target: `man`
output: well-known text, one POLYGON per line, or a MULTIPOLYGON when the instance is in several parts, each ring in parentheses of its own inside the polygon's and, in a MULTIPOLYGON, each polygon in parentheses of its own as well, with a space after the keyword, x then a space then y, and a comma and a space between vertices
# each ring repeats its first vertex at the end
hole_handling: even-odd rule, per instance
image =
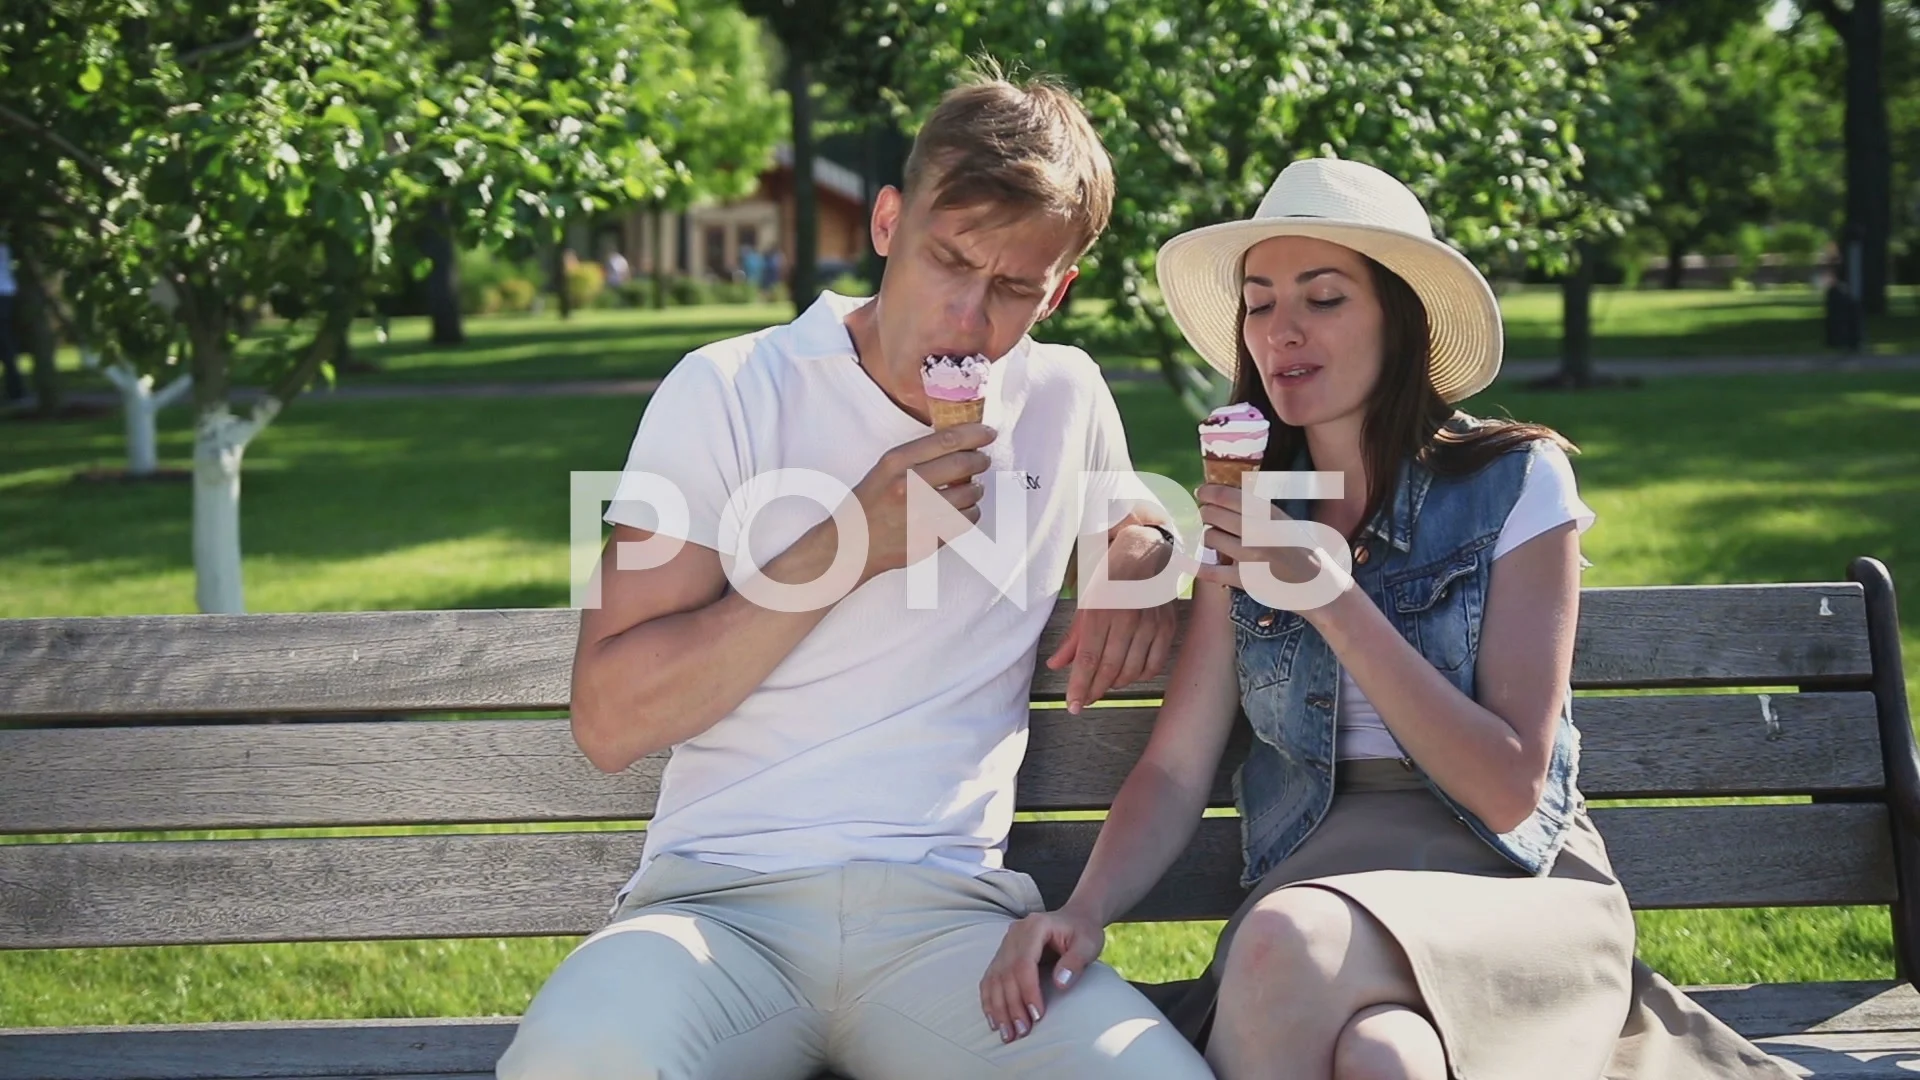
MULTIPOLYGON (((1108 967, 1090 967, 1035 1027, 990 1028, 978 984, 1010 922, 1043 904, 1031 878, 1002 868, 1038 641, 1081 531, 1104 540, 1111 578, 1149 579, 1168 563, 1172 537, 1142 484, 1096 479, 1080 497, 1088 474, 1132 474, 1117 409, 1096 365, 1077 349, 1033 343, 1027 331, 1056 308, 1111 211, 1112 168, 1083 112, 1063 90, 987 78, 948 94, 917 137, 901 189, 878 194, 870 229, 887 271, 872 302, 825 294, 793 323, 696 351, 675 368, 647 408, 609 517, 616 528, 601 564, 602 603, 584 613, 573 679, 573 733, 588 758, 608 772, 673 747, 641 863, 608 924, 570 955, 535 998, 497 1070, 502 1080, 806 1078, 828 1068, 858 1080, 998 1076, 1204 1078, 1206 1065, 1140 994, 1108 967), (792 612, 758 604, 743 594, 829 576, 843 538, 827 504, 779 497, 745 525, 726 511, 729 496, 778 469, 825 473, 853 492, 839 509, 864 516, 868 543, 851 591, 835 603, 792 612), (1015 546, 1027 589, 973 566, 951 543, 918 559, 906 550, 909 488, 925 481, 919 497, 943 501, 997 541, 1024 507, 1026 533, 1015 546), (929 354, 992 357, 985 421, 930 433, 919 371, 929 354), (619 569, 619 543, 687 542, 653 569, 619 569), (647 504, 625 481, 662 477, 685 495, 685 514, 647 504), (929 559, 937 573, 937 603, 917 603, 910 578, 929 559)), ((1071 667, 1072 709, 1163 668, 1174 630, 1171 609, 1087 609, 1048 664, 1071 667)))

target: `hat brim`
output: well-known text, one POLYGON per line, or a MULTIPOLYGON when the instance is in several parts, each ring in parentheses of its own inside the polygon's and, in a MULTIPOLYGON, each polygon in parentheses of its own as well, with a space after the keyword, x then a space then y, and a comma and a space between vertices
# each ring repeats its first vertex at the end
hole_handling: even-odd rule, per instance
POLYGON ((1489 284, 1468 259, 1443 243, 1394 230, 1356 223, 1309 219, 1276 218, 1238 221, 1202 227, 1171 238, 1159 251, 1156 274, 1165 303, 1190 344, 1213 368, 1233 380, 1237 364, 1243 259, 1249 247, 1276 236, 1305 236, 1339 244, 1373 259, 1405 280, 1425 305, 1430 330, 1430 373, 1435 391, 1448 403, 1462 401, 1490 385, 1501 366, 1504 338, 1500 309, 1489 284))

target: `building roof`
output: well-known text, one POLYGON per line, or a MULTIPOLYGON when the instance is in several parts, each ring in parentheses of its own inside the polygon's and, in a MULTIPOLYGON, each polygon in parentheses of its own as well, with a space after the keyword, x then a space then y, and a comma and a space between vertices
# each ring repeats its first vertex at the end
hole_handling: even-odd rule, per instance
MULTIPOLYGON (((853 202, 864 203, 865 195, 863 180, 858 172, 815 154, 813 161, 813 176, 815 184, 853 202)), ((781 144, 774 149, 775 166, 791 170, 793 162, 793 151, 789 144, 781 144)))

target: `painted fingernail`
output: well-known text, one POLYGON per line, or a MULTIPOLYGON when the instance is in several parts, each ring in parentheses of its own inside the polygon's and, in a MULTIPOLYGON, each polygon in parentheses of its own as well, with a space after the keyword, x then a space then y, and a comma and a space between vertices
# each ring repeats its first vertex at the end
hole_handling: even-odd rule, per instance
POLYGON ((1019 1036, 1023 1037, 1028 1034, 1029 1030, 1028 1023, 1024 1020, 1017 1020, 1015 1026, 1019 1036))
POLYGON ((1060 969, 1056 971, 1055 980, 1058 985, 1065 987, 1072 981, 1074 974, 1071 970, 1065 969, 1060 969))
POLYGON ((1038 1023, 1041 1018, 1040 1008, 1036 1004, 1029 1003, 1027 1008, 1030 1016, 1034 1023, 1038 1023))
POLYGON ((1013 1037, 1010 1030, 1005 1027, 998 1028, 998 1034, 1004 1043, 1011 1042, 1013 1037))

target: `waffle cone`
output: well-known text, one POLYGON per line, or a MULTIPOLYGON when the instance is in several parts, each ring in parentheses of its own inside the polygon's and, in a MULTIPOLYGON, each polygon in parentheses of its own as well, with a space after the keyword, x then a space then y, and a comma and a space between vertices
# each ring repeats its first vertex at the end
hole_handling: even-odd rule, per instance
POLYGON ((951 401, 929 397, 928 403, 932 425, 937 431, 967 423, 981 422, 984 415, 985 398, 979 398, 967 401, 951 401))
POLYGON ((1203 455, 1204 473, 1205 482, 1209 484, 1219 484, 1239 488, 1243 474, 1260 470, 1260 462, 1254 460, 1219 458, 1203 455))

